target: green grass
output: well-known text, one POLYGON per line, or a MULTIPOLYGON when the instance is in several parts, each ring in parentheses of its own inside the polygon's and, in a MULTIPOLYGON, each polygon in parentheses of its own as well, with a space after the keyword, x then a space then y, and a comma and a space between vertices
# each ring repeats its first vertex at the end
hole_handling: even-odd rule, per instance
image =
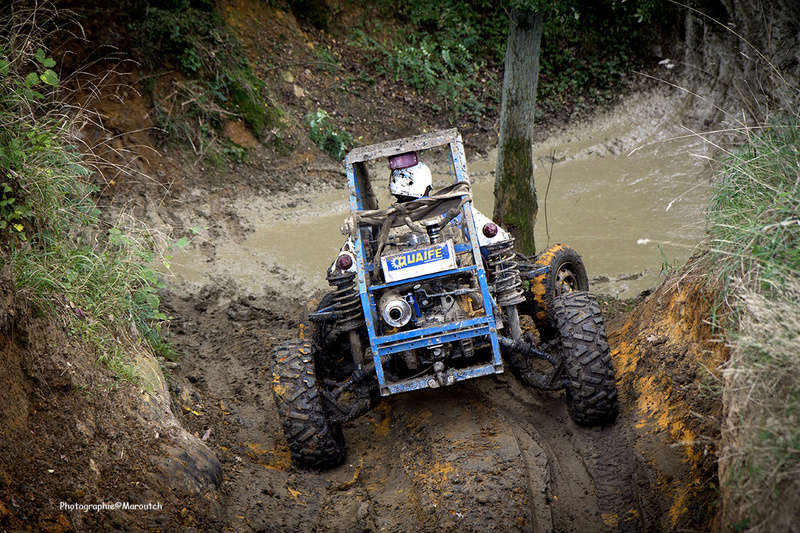
POLYGON ((770 124, 763 130, 754 130, 743 147, 726 158, 716 180, 713 197, 709 209, 709 231, 715 259, 718 263, 718 279, 727 290, 732 282, 758 285, 757 289, 769 291, 770 287, 776 288, 788 277, 796 277, 800 272, 800 226, 797 221, 800 210, 800 181, 798 177, 800 158, 800 127, 795 117, 787 116, 770 124))
POLYGON ((785 116, 775 119, 762 129, 753 130, 743 146, 725 159, 716 179, 708 216, 711 250, 706 267, 718 285, 721 310, 716 314, 727 316, 722 326, 731 349, 731 356, 723 371, 723 396, 727 417, 723 430, 724 447, 720 461, 725 474, 721 479, 731 524, 751 530, 787 531, 795 526, 793 511, 800 507, 800 125, 796 116, 785 116))
POLYGON ((94 346, 99 360, 108 366, 120 380, 136 380, 136 374, 127 354, 142 336, 152 342, 160 341, 160 322, 167 318, 159 311, 158 274, 151 265, 157 264, 155 238, 146 231, 133 225, 114 227, 102 222, 92 196, 97 189, 88 182, 90 164, 77 149, 75 133, 81 117, 65 113, 58 92, 59 81, 53 70, 56 62, 37 46, 15 47, 15 43, 34 43, 37 33, 24 34, 25 26, 0 19, 0 93, 0 175, 4 200, 0 207, 0 220, 5 221, 0 232, 0 263, 12 266, 17 288, 28 297, 39 311, 57 317, 72 334, 94 346))

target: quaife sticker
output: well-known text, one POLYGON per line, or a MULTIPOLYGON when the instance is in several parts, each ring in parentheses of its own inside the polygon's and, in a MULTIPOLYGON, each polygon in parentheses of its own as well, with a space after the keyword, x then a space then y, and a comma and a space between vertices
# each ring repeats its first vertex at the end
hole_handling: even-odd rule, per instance
POLYGON ((396 281, 452 269, 456 267, 455 256, 452 241, 448 241, 428 247, 390 256, 386 256, 381 259, 385 278, 387 282, 396 281))

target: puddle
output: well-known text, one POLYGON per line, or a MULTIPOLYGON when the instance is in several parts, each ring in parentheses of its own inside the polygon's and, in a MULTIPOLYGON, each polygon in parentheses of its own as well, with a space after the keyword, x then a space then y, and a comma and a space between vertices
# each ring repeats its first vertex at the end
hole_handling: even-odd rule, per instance
MULTIPOLYGON (((594 291, 630 298, 659 282, 659 273, 664 257, 670 263, 683 263, 704 235, 704 209, 711 188, 706 171, 707 146, 671 121, 676 100, 647 94, 633 98, 626 107, 586 125, 578 126, 535 146, 536 167, 535 180, 540 207, 535 234, 538 250, 550 243, 565 242, 577 249, 585 261, 594 291), (545 194, 548 186, 545 222, 545 194)), ((226 274, 255 292, 267 286, 280 290, 290 286, 304 296, 327 287, 324 275, 344 239, 339 229, 348 212, 347 194, 344 188, 304 194, 278 208, 264 209, 246 205, 238 206, 240 216, 250 221, 255 230, 241 243, 226 240, 217 244, 213 264, 196 248, 173 259, 173 270, 182 279, 199 282, 216 273, 226 274)), ((493 207, 493 175, 496 151, 485 158, 468 161, 476 208, 491 217, 493 207)), ((375 190, 381 192, 381 205, 386 206, 389 196, 386 190, 387 169, 373 172, 375 190)), ((435 167, 435 182, 445 183, 435 167)))

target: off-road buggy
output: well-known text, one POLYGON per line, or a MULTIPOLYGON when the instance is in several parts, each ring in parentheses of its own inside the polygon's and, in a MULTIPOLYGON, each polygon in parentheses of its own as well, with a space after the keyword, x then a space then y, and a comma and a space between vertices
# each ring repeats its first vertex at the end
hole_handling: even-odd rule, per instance
POLYGON ((384 396, 427 388, 446 387, 465 380, 503 372, 506 363, 524 383, 545 390, 565 389, 569 413, 577 424, 592 425, 612 422, 617 414, 616 386, 601 311, 594 297, 589 294, 586 270, 576 251, 560 243, 531 258, 515 253, 511 236, 473 208, 465 156, 460 134, 454 129, 354 149, 345 157, 351 212, 342 229, 348 239, 326 275, 332 289, 310 316, 311 338, 288 341, 275 347, 272 389, 293 461, 298 467, 327 468, 340 464, 346 455, 341 424, 367 412, 384 396), (446 153, 454 182, 421 198, 379 210, 367 172, 367 162, 423 153, 436 148, 446 153), (535 328, 523 333, 519 312, 530 315, 535 328))

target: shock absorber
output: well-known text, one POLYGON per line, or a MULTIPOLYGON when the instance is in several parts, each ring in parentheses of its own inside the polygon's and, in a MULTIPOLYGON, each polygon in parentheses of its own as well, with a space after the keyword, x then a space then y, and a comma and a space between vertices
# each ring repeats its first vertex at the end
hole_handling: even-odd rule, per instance
POLYGON ((349 337, 354 363, 360 368, 363 363, 363 352, 361 340, 358 329, 364 322, 359 294, 355 282, 355 272, 345 272, 336 274, 329 274, 328 279, 329 284, 334 288, 333 303, 336 320, 336 329, 349 332, 349 337))
POLYGON ((489 282, 494 285, 494 295, 498 305, 503 307, 516 305, 524 301, 521 280, 513 249, 513 238, 486 248, 489 254, 485 257, 488 267, 489 282))
POLYGON ((333 303, 336 316, 336 328, 343 331, 348 331, 356 328, 360 326, 364 323, 359 295, 355 283, 355 272, 343 272, 345 273, 330 274, 327 279, 330 285, 334 288, 333 297, 333 303))

